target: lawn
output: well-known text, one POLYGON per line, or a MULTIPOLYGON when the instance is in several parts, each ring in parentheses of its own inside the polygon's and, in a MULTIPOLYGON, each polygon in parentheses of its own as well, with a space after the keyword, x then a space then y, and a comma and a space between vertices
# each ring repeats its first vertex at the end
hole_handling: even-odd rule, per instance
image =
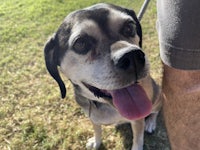
MULTIPOLYGON (((138 12, 143 2, 140 0, 107 0, 103 1, 99 0, 43 0, 1 0, 0 3, 0 150, 84 150, 87 139, 93 135, 92 127, 89 121, 75 102, 71 85, 66 78, 65 81, 68 92, 66 99, 60 99, 60 92, 56 83, 49 75, 45 67, 43 52, 44 45, 46 41, 56 30, 64 18, 69 12, 100 2, 107 2, 116 4, 131 8, 138 12)), ((148 56, 151 64, 151 74, 160 84, 162 70, 159 55, 159 51, 156 28, 156 0, 152 0, 141 22, 143 28, 144 40, 144 50, 148 56)), ((116 150, 129 149, 131 145, 131 139, 130 128, 127 124, 116 128, 112 126, 108 126, 104 127, 102 149, 116 150), (120 131, 124 130, 125 134, 120 131)), ((145 134, 145 141, 144 150, 170 150, 166 132, 163 122, 162 115, 159 116, 158 127, 153 135, 145 134)))

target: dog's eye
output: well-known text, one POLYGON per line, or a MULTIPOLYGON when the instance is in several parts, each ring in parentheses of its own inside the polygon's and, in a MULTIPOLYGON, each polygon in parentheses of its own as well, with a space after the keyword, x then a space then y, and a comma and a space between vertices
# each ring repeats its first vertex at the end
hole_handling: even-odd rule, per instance
POLYGON ((122 35, 126 37, 134 37, 136 33, 135 29, 136 31, 136 26, 133 21, 128 21, 127 23, 126 21, 121 31, 122 35))
POLYGON ((95 39, 92 38, 92 37, 85 35, 87 36, 78 37, 75 41, 73 45, 73 47, 74 51, 80 54, 85 54, 90 50, 91 50, 93 46, 95 43, 95 39))
POLYGON ((73 46, 74 50, 78 53, 82 54, 86 54, 90 48, 90 46, 84 38, 78 38, 75 42, 73 46))

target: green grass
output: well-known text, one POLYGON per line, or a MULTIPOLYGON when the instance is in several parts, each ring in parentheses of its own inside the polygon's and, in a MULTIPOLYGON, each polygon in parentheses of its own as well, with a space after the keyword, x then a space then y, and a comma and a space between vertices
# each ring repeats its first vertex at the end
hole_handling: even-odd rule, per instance
MULTIPOLYGON (((45 43, 48 38, 58 27, 64 18, 69 12, 103 1, 99 0, 88 0, 84 1, 78 0, 0 0, 0 150, 7 150, 81 150, 85 149, 85 145, 88 138, 92 136, 93 132, 92 127, 89 121, 75 102, 71 85, 66 78, 65 80, 68 91, 67 97, 63 101, 60 97, 60 93, 56 83, 52 79, 46 70, 43 55, 43 48, 45 43)), ((156 80, 160 83, 161 77, 161 66, 160 62, 157 35, 155 27, 156 15, 156 11, 155 0, 152 0, 142 20, 143 31, 144 35, 144 49, 149 57, 152 69, 151 73, 156 80)), ((104 128, 102 149, 125 149, 130 148, 131 140, 123 140, 123 136, 120 131, 125 128, 128 136, 130 137, 130 129, 125 126, 116 129, 111 126, 104 128)), ((162 117, 160 117, 158 128, 153 136, 145 135, 145 150, 169 150, 165 129, 163 124, 162 117)), ((139 0, 107 0, 103 2, 113 3, 135 9, 137 13, 143 1, 139 0)))

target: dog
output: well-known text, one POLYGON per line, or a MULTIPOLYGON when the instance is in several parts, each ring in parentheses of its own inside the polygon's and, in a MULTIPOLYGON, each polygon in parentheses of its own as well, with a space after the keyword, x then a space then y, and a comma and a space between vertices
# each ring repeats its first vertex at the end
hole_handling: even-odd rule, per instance
POLYGON ((76 101, 81 107, 85 113, 90 119, 94 128, 94 137, 88 140, 86 147, 89 149, 98 149, 101 144, 101 125, 118 124, 128 122, 131 124, 133 135, 133 141, 132 150, 143 150, 144 130, 151 132, 156 129, 156 119, 161 106, 160 93, 160 89, 150 75, 149 70, 149 63, 147 58, 142 49, 142 29, 134 11, 118 6, 111 4, 100 3, 71 13, 66 17, 58 29, 47 42, 44 49, 45 60, 47 69, 52 77, 56 80, 60 88, 62 98, 66 97, 66 90, 65 85, 60 76, 59 69, 73 84, 76 101), (145 124, 146 117, 146 126, 145 124))

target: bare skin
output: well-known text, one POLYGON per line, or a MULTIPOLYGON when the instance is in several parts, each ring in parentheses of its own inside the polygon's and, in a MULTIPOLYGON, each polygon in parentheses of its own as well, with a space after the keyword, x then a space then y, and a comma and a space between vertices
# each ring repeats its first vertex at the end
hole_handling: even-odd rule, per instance
POLYGON ((164 65, 163 84, 163 96, 164 94, 163 106, 165 121, 172 150, 191 150, 200 149, 200 131, 199 133, 200 125, 200 71, 186 71, 174 69, 164 65))

